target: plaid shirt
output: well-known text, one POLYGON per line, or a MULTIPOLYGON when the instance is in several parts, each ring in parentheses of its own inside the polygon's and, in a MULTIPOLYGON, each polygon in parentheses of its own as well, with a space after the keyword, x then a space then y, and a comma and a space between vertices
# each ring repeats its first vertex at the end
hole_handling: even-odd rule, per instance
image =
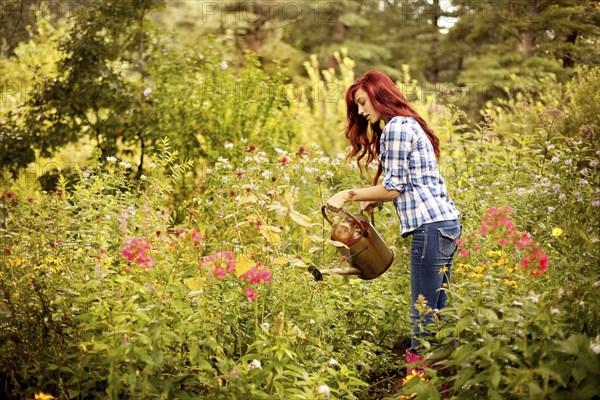
POLYGON ((459 213, 447 193, 445 183, 439 172, 434 150, 426 134, 416 120, 410 117, 397 116, 390 119, 385 125, 380 140, 380 150, 379 159, 382 164, 384 178, 382 184, 388 190, 396 189, 400 196, 393 201, 400 221, 401 233, 404 236, 426 223, 458 219, 459 213))

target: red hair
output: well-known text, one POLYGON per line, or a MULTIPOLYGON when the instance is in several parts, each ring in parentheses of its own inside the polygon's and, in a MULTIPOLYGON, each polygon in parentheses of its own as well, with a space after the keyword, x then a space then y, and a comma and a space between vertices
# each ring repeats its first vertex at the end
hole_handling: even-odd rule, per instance
MULTIPOLYGON (((381 115, 389 117, 402 116, 414 118, 425 132, 433 147, 436 158, 439 158, 439 140, 421 116, 411 107, 406 99, 390 78, 383 73, 376 71, 367 71, 364 75, 353 83, 346 92, 347 114, 348 125, 345 129, 345 134, 352 146, 348 159, 357 155, 357 164, 362 173, 361 161, 366 155, 365 170, 378 155, 380 148, 380 137, 382 130, 380 123, 370 125, 364 117, 359 115, 357 106, 354 97, 357 90, 361 89, 366 92, 375 111, 381 115)), ((382 172, 382 167, 379 162, 377 173, 372 184, 376 184, 382 172)))

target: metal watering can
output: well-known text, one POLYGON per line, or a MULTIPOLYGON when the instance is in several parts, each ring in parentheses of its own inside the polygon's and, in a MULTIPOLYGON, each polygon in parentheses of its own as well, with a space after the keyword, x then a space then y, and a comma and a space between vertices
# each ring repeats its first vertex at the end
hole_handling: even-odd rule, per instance
POLYGON ((388 247, 366 216, 359 214, 352 214, 344 209, 340 209, 347 217, 335 225, 326 212, 326 205, 321 210, 324 217, 332 227, 331 240, 343 243, 347 247, 337 247, 339 253, 346 258, 350 268, 335 268, 324 270, 319 270, 314 266, 309 266, 309 271, 317 281, 322 280, 324 275, 355 275, 364 280, 368 280, 376 278, 383 274, 392 264, 395 256, 394 252, 388 247))

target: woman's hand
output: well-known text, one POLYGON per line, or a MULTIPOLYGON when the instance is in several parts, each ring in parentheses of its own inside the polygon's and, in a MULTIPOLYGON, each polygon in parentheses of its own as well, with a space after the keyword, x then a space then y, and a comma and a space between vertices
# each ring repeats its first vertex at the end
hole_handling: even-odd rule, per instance
POLYGON ((382 204, 381 203, 380 201, 362 201, 361 204, 361 210, 364 211, 368 212, 372 212, 374 208, 378 207, 382 204))
POLYGON ((327 200, 325 204, 327 208, 331 210, 336 212, 338 211, 343 207, 344 203, 350 200, 349 191, 345 190, 344 190, 337 193, 327 200))

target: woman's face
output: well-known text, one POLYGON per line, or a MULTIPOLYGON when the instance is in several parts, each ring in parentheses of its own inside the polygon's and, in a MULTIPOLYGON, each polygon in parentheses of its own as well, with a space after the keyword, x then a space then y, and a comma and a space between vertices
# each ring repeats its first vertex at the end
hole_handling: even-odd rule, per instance
POLYGON ((363 89, 359 88, 354 95, 354 101, 358 108, 358 114, 366 118, 369 123, 374 124, 380 121, 381 115, 375 111, 367 93, 363 89))

